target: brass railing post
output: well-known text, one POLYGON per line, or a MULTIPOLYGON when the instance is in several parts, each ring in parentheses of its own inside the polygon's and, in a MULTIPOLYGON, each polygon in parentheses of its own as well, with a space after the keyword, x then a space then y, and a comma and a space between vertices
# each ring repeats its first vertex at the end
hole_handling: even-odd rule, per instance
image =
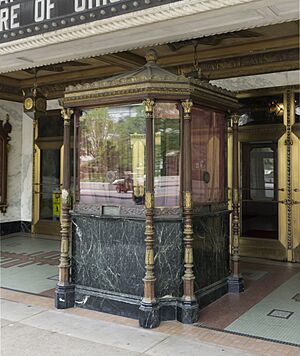
POLYGON ((146 172, 147 178, 146 178, 145 201, 146 221, 145 226, 145 241, 146 245, 145 260, 145 276, 143 280, 144 282, 144 294, 139 311, 139 321, 141 327, 148 328, 154 328, 158 326, 160 322, 159 315, 159 308, 155 296, 155 283, 156 279, 154 273, 154 225, 153 221, 154 211, 154 127, 154 117, 153 113, 154 109, 154 100, 148 99, 143 102, 146 115, 146 172))
POLYGON ((71 170, 70 157, 71 153, 70 142, 70 123, 73 112, 71 109, 62 109, 62 115, 64 122, 64 134, 63 175, 63 183, 61 195, 61 245, 59 269, 59 280, 57 284, 55 302, 56 308, 61 309, 69 308, 74 306, 74 287, 71 283, 70 278, 70 241, 71 221, 69 212, 71 208, 71 170))
POLYGON ((233 293, 239 293, 244 291, 244 281, 242 276, 240 272, 239 239, 240 241, 240 204, 239 181, 239 156, 238 135, 238 131, 239 115, 234 113, 231 117, 232 135, 233 144, 232 155, 232 220, 231 229, 232 233, 231 248, 231 274, 228 279, 228 292, 233 293))
POLYGON ((183 239, 184 243, 184 264, 183 287, 184 290, 182 299, 178 309, 178 318, 181 322, 190 324, 196 322, 198 319, 198 304, 195 297, 194 286, 195 277, 193 270, 193 237, 192 214, 192 171, 191 144, 192 146, 191 137, 191 113, 193 104, 191 100, 182 101, 183 115, 183 194, 183 205, 184 227, 183 233, 184 237, 183 239))

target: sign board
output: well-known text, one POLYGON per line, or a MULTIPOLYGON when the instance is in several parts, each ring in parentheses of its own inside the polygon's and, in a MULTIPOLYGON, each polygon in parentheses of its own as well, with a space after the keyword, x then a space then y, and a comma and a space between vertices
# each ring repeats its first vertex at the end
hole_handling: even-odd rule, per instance
POLYGON ((52 197, 53 213, 53 220, 58 220, 60 219, 61 201, 61 195, 60 191, 55 191, 52 193, 52 197))
POLYGON ((180 0, 0 0, 0 44, 3 43, 52 31, 68 27, 117 16, 123 14, 141 10, 148 8, 178 1, 180 0))

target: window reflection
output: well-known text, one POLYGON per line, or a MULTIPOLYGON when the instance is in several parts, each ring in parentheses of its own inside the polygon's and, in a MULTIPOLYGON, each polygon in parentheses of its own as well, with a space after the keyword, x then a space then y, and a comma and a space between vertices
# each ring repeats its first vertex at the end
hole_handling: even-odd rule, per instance
POLYGON ((159 207, 168 206, 179 206, 180 184, 180 118, 176 103, 156 103, 154 113, 155 121, 155 200, 155 206, 159 207))
POLYGON ((253 148, 250 153, 250 195, 251 199, 256 200, 270 200, 274 199, 274 151, 269 147, 262 147, 258 148, 253 148))
POLYGON ((194 203, 199 203, 218 202, 224 200, 224 153, 225 121, 224 114, 210 111, 211 110, 194 107, 192 110, 192 181, 193 199, 194 203))
POLYGON ((94 108, 85 111, 80 120, 81 141, 80 146, 80 201, 89 204, 101 203, 101 204, 124 205, 134 206, 144 204, 145 161, 145 134, 146 130, 144 109, 142 105, 126 105, 128 106, 94 108))

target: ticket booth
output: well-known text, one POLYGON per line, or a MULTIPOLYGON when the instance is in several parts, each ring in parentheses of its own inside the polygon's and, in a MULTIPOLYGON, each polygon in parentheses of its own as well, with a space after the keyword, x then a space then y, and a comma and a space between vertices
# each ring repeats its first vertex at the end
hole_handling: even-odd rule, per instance
POLYGON ((65 178, 62 194, 62 256, 60 266, 60 278, 56 292, 56 307, 63 308, 75 306, 136 318, 142 327, 148 328, 157 327, 162 320, 178 320, 184 323, 191 323, 197 321, 199 309, 227 292, 227 278, 229 274, 229 214, 226 190, 226 139, 227 123, 226 112, 237 109, 237 101, 231 93, 197 79, 182 77, 161 68, 156 64, 156 54, 151 50, 147 57, 147 64, 137 70, 100 81, 68 87, 65 92, 63 113, 65 121, 64 154, 68 155, 70 121, 74 120, 77 128, 76 143, 77 191, 72 210, 70 203, 68 160, 64 159, 64 174, 65 178), (72 230, 72 247, 69 243, 69 230, 72 230), (71 262, 68 256, 72 249, 71 262))

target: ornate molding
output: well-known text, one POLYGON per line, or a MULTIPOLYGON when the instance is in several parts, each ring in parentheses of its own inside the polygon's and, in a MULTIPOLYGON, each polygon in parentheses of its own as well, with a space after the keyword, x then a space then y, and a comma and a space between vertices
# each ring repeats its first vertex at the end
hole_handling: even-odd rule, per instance
MULTIPOLYGON (((201 37, 211 36, 224 33, 231 31, 236 31, 264 26, 297 20, 299 16, 297 11, 290 11, 281 15, 278 11, 277 16, 262 16, 262 12, 278 0, 272 0, 267 5, 264 0, 258 2, 263 4, 259 13, 254 4, 258 1, 248 0, 207 0, 203 3, 198 0, 184 0, 173 3, 114 17, 113 19, 104 19, 51 32, 34 36, 26 39, 18 40, 0 45, 0 55, 6 56, 9 61, 10 55, 21 51, 25 52, 41 48, 46 46, 67 43, 71 41, 83 39, 87 40, 91 37, 98 36, 100 43, 102 38, 105 39, 112 33, 118 31, 126 31, 146 25, 158 25, 172 19, 171 23, 186 16, 188 18, 194 15, 202 15, 214 10, 221 10, 216 12, 220 18, 224 12, 224 16, 230 16, 230 12, 236 15, 238 11, 242 11, 251 10, 252 13, 257 11, 257 15, 252 22, 249 14, 249 20, 235 21, 224 26, 220 23, 214 27, 208 26, 203 33, 201 37)), ((137 36, 140 39, 129 41, 126 43, 115 43, 112 40, 108 46, 91 48, 87 51, 72 52, 50 57, 41 58, 37 55, 34 63, 27 61, 14 63, 12 66, 5 66, 1 67, 2 72, 17 70, 63 62, 70 60, 77 60, 93 56, 102 55, 149 46, 154 46, 171 42, 196 38, 203 32, 195 28, 194 31, 178 33, 172 37, 172 30, 168 37, 162 35, 161 38, 153 38, 147 35, 144 42, 137 36)))
POLYGON ((299 50, 296 48, 292 49, 284 50, 274 52, 254 54, 225 59, 218 60, 214 61, 210 61, 200 64, 202 71, 206 72, 210 72, 223 70, 230 69, 235 69, 245 67, 261 65, 277 62, 293 61, 298 61, 299 57, 299 50))
MULTIPOLYGON (((237 75, 237 70, 239 70, 238 75, 241 75, 241 71, 245 68, 245 74, 249 74, 249 70, 251 70, 251 75, 263 73, 270 71, 274 72, 291 69, 299 69, 299 51, 297 47, 292 49, 288 49, 266 53, 260 53, 242 56, 238 56, 210 61, 203 61, 199 63, 202 73, 210 80, 224 79, 233 77, 237 75), (269 71, 266 66, 270 67, 269 71), (276 68, 273 67, 276 64, 276 68), (269 66, 273 64, 273 66, 269 66)), ((191 72, 193 69, 193 64, 188 64, 180 67, 180 73, 184 75, 191 72)))
MULTIPOLYGON (((0 55, 3 55, 28 50, 65 42, 96 35, 103 34, 140 26, 191 15, 208 11, 251 2, 253 0, 206 0, 204 4, 198 0, 183 0, 177 2, 130 13, 122 15, 112 18, 104 19, 81 25, 74 26, 38 35, 28 38, 18 40, 8 43, 0 44, 0 55)), ((30 66, 24 67, 29 68, 30 66)))

